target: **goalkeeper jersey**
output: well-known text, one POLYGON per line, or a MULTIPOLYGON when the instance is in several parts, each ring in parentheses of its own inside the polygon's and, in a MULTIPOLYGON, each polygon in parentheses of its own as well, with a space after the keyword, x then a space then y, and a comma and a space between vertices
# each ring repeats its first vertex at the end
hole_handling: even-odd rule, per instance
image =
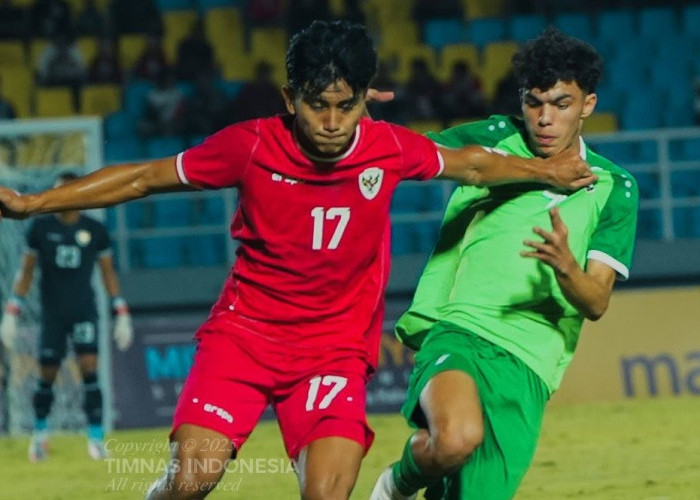
MULTIPOLYGON (((556 206, 569 230, 568 242, 575 259, 584 268, 588 259, 598 260, 613 268, 620 279, 628 278, 634 243, 638 198, 637 183, 629 173, 592 151, 581 141, 581 153, 598 177, 596 184, 574 192, 558 191, 544 185, 520 184, 483 188, 465 186, 456 188, 447 206, 437 244, 421 276, 411 307, 398 321, 396 331, 399 338, 412 348, 418 349, 427 331, 436 321, 445 320, 461 326, 504 348, 521 359, 541 377, 551 392, 557 388, 576 348, 583 319, 582 314, 565 299, 551 267, 535 259, 522 257, 519 252, 527 249, 522 240, 539 238, 532 230, 535 225, 551 231, 549 210, 556 206)), ((462 125, 430 136, 437 142, 450 147, 478 144, 524 157, 534 157, 526 142, 526 133, 522 120, 501 116, 493 116, 487 120, 462 125)))

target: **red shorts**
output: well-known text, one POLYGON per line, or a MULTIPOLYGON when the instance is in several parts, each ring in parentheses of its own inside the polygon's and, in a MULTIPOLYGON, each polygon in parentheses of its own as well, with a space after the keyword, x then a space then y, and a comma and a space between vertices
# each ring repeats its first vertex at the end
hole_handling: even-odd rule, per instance
POLYGON ((367 364, 356 355, 330 350, 320 355, 316 350, 313 354, 284 346, 226 323, 226 333, 214 321, 198 334, 199 342, 192 366, 180 394, 173 418, 173 433, 184 423, 193 424, 213 430, 227 436, 238 451, 254 428, 268 404, 272 405, 277 417, 287 453, 290 458, 296 459, 300 451, 316 439, 327 437, 344 437, 357 442, 367 451, 371 445, 374 435, 367 422, 365 408, 366 400, 367 364))

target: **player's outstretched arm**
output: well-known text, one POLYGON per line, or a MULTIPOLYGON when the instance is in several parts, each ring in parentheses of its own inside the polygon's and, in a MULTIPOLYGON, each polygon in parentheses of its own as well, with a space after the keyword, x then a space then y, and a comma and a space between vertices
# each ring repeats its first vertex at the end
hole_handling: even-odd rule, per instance
POLYGON ((569 150, 548 158, 523 158, 480 146, 467 146, 459 149, 439 148, 445 162, 445 167, 441 177, 452 179, 468 185, 484 186, 522 182, 539 182, 562 188, 574 190, 588 185, 596 180, 588 165, 575 150, 569 150))
POLYGON ((39 193, 22 195, 10 189, 0 186, 0 217, 20 219, 39 214, 57 212, 66 210, 104 207, 144 197, 154 193, 181 190, 191 190, 191 186, 182 184, 177 177, 175 162, 175 156, 138 164, 127 164, 105 167, 72 182, 39 193))

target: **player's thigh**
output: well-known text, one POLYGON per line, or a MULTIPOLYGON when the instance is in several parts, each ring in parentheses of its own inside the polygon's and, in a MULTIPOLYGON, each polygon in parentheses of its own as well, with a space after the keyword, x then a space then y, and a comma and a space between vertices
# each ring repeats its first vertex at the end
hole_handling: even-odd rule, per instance
POLYGON ((70 327, 70 334, 74 350, 77 355, 90 354, 96 354, 98 351, 97 321, 93 318, 89 318, 73 322, 70 327))
POLYGON ((170 468, 177 483, 188 483, 190 488, 196 488, 200 491, 206 491, 214 487, 224 472, 228 463, 231 459, 235 449, 231 439, 227 436, 214 430, 191 424, 182 424, 173 434, 171 438, 171 461, 170 468))
POLYGON ((211 430, 224 436, 239 450, 248 438, 269 402, 266 387, 268 375, 265 369, 229 339, 222 335, 206 335, 200 340, 194 356, 194 360, 180 393, 173 418, 173 426, 171 436, 175 436, 181 426, 188 424, 211 430))
POLYGON ((48 366, 55 365, 60 365, 67 352, 67 338, 70 333, 71 323, 53 318, 44 318, 41 329, 39 340, 39 364, 48 366))
POLYGON ((364 366, 352 360, 346 363, 341 361, 326 364, 311 375, 302 376, 291 389, 279 392, 273 402, 287 453, 290 458, 296 459, 300 451, 316 440, 331 437, 339 437, 358 443, 365 454, 371 445, 374 435, 367 422, 366 415, 366 379, 364 373, 364 366))

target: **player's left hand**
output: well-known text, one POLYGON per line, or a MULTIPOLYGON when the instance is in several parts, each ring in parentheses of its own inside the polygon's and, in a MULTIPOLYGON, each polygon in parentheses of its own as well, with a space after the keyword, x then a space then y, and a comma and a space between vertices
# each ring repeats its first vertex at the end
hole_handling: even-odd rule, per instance
POLYGON ((28 216, 27 209, 28 209, 26 200, 16 191, 5 187, 0 186, 0 218, 23 219, 28 216))
POLYGON ((127 350, 131 345, 133 341, 133 328, 130 314, 126 313, 127 314, 119 314, 115 316, 113 336, 118 349, 121 351, 127 350))
POLYGON ((539 227, 534 227, 533 232, 542 237, 543 241, 524 240, 523 244, 534 250, 525 250, 520 252, 520 256, 537 259, 552 267, 557 274, 564 275, 568 275, 573 267, 578 265, 572 253, 568 244, 568 229, 562 220, 559 213, 558 208, 554 207, 549 212, 550 218, 552 225, 552 231, 547 231, 539 227))

